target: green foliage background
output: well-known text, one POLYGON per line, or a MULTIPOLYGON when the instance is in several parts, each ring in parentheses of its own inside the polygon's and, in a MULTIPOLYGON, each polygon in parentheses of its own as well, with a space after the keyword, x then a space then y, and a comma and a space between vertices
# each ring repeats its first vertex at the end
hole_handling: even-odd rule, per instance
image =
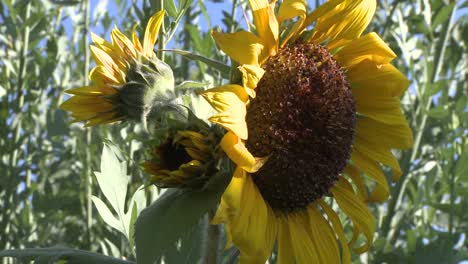
MULTIPOLYGON (((123 124, 84 129, 81 124, 69 125, 69 116, 57 107, 64 99, 64 90, 88 83, 87 75, 92 64, 89 51, 90 29, 100 29, 99 35, 107 37, 114 23, 128 34, 135 21, 140 21, 140 36, 149 17, 157 10, 164 8, 168 15, 164 40, 174 36, 168 47, 186 50, 225 63, 229 61, 217 49, 209 33, 210 29, 217 27, 225 31, 237 31, 243 25, 240 5, 246 10, 246 1, 231 0, 224 11, 206 8, 205 0, 158 1, 154 0, 131 1, 109 0, 107 5, 91 3, 87 0, 77 1, 3 0, 0 4, 0 249, 63 247, 85 250, 134 261, 133 239, 129 232, 139 211, 156 199, 160 193, 153 187, 131 197, 146 180, 139 167, 146 151, 141 144, 139 128, 123 124), (122 177, 123 187, 122 213, 116 211, 107 218, 92 205, 98 200, 109 210, 113 204, 99 181, 99 177, 122 177), (214 12, 223 16, 220 24, 211 17, 214 12), (114 12, 106 12, 109 5, 115 6, 114 12), (121 171, 115 171, 115 164, 121 164, 121 171), (112 162, 109 170, 102 162, 112 162), (200 21, 205 21, 207 28, 200 27, 200 21), (110 217, 121 223, 112 225, 110 217)), ((411 79, 411 87, 402 99, 402 106, 414 133, 415 144, 412 150, 397 153, 404 173, 400 181, 391 185, 391 201, 371 206, 378 222, 375 244, 369 253, 354 257, 355 263, 457 263, 468 258, 468 166, 468 103, 467 2, 448 0, 379 0, 377 13, 368 31, 378 32, 399 56, 393 63, 411 79)), ((166 51, 163 58, 173 67, 177 84, 189 79, 213 86, 222 82, 224 73, 204 63, 191 61, 166 51)), ((167 263, 196 263, 200 258, 200 244, 206 225, 206 219, 185 233, 179 243, 168 242, 165 258, 167 263)), ((69 263, 87 263, 88 255, 74 252, 75 258, 69 258, 69 263)), ((58 259, 65 252, 58 250, 46 253, 58 259)), ((233 252, 226 252, 223 261, 229 262, 233 252)), ((15 263, 14 259, 4 257, 1 263, 15 263)), ((318 0, 309 2, 311 9, 322 2, 318 0)), ((107 259, 101 259, 99 263, 106 263, 107 259)))

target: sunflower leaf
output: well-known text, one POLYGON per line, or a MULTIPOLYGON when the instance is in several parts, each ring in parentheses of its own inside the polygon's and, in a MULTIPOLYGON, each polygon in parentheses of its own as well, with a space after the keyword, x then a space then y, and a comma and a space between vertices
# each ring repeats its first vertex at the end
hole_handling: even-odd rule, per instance
POLYGON ((183 236, 193 228, 204 214, 217 205, 229 179, 225 173, 217 173, 213 178, 212 184, 207 188, 203 190, 193 190, 169 189, 162 195, 150 206, 142 211, 135 224, 135 232, 136 252, 138 263, 145 264, 152 264, 171 248, 174 242, 183 236))
POLYGON ((224 78, 229 78, 231 67, 221 62, 208 58, 204 56, 187 51, 175 49, 165 49, 164 51, 177 53, 178 54, 183 56, 191 60, 200 61, 217 70, 221 73, 224 78))
POLYGON ((60 248, 29 248, 17 250, 8 250, 0 251, 0 257, 14 257, 26 262, 27 261, 35 260, 35 263, 56 263, 61 260, 65 260, 69 264, 78 264, 82 263, 97 264, 124 264, 135 263, 133 262, 127 261, 106 256, 96 253, 80 250, 65 248, 60 248))

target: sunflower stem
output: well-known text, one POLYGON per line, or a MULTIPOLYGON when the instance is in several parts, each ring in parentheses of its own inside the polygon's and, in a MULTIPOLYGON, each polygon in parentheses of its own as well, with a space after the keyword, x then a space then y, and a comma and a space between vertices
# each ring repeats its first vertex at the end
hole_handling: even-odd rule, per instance
MULTIPOLYGON (((405 192, 409 182, 413 174, 407 173, 419 153, 422 137, 426 126, 428 117, 427 112, 432 107, 432 97, 429 97, 424 109, 421 113, 423 115, 419 126, 418 127, 414 145, 410 156, 405 163, 403 167, 403 171, 406 172, 397 183, 395 188, 392 193, 393 199, 390 200, 388 208, 388 213, 382 225, 381 234, 387 238, 387 241, 392 241, 399 232, 396 230, 389 235, 392 220, 402 203, 405 192)), ((436 51, 435 61, 436 61, 435 67, 431 77, 431 83, 435 83, 441 70, 447 44, 453 23, 457 7, 455 4, 452 10, 450 18, 445 24, 443 28, 444 36, 438 44, 436 51)))
MULTIPOLYGON (((92 186, 91 167, 91 161, 92 159, 90 151, 86 151, 86 156, 83 176, 85 181, 85 188, 86 210, 86 236, 87 242, 89 247, 91 247, 92 237, 92 222, 93 218, 92 213, 92 197, 91 190, 92 186)), ((83 68, 84 84, 86 87, 89 83, 88 77, 87 79, 90 66, 89 41, 88 42, 89 25, 90 15, 89 0, 85 0, 83 3, 83 29, 82 33, 83 37, 82 47, 84 51, 84 66, 83 68)), ((85 143, 87 146, 91 145, 92 132, 92 128, 88 128, 85 135, 85 143)))
POLYGON ((208 212, 207 234, 206 238, 205 243, 204 262, 202 263, 209 264, 216 264, 218 259, 218 252, 220 236, 220 231, 218 225, 214 225, 210 224, 211 220, 214 217, 215 213, 215 209, 213 209, 208 212))
MULTIPOLYGON (((165 47, 165 25, 164 18, 163 18, 161 26, 159 33, 158 42, 158 46, 159 52, 158 50, 160 60, 164 62, 165 60, 165 55, 164 51, 165 47)), ((156 10, 164 10, 164 0, 159 0, 158 2, 157 0, 156 10)))

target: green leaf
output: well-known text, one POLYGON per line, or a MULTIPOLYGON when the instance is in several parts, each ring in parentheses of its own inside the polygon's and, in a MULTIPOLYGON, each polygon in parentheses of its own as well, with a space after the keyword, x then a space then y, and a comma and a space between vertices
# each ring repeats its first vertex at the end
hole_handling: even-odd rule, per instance
POLYGON ((200 218, 208 211, 215 208, 229 180, 225 173, 219 173, 213 177, 212 182, 208 187, 203 190, 193 190, 171 189, 166 190, 162 196, 142 212, 137 220, 135 227, 135 235, 137 259, 139 264, 152 264, 158 259, 171 247, 174 242, 188 232, 193 226, 197 224, 200 218))
POLYGON ((217 70, 221 73, 224 78, 229 78, 230 72, 230 66, 227 65, 221 62, 214 60, 211 59, 204 56, 187 51, 175 49, 166 49, 163 51, 172 52, 181 55, 189 59, 202 62, 213 68, 217 70))
POLYGON ((164 0, 164 1, 163 5, 165 10, 167 11, 168 15, 174 19, 177 17, 178 13, 177 7, 176 6, 174 0, 164 0))
POLYGON ((456 164, 455 171, 455 176, 460 178, 461 181, 467 183, 468 183, 468 152, 466 151, 463 153, 462 153, 458 160, 456 164))
POLYGON ((427 96, 432 96, 438 93, 438 92, 442 90, 442 88, 447 87, 447 80, 440 80, 436 82, 429 85, 428 89, 426 90, 427 96))
POLYGON ((442 119, 448 116, 449 114, 449 110, 445 105, 441 105, 439 106, 434 108, 428 111, 427 114, 431 117, 438 119, 442 119))
POLYGON ((55 263, 61 260, 66 260, 66 264, 81 264, 85 263, 90 264, 123 264, 134 263, 134 262, 118 259, 87 251, 65 248, 25 248, 27 249, 15 250, 8 250, 0 251, 0 257, 12 257, 17 258, 21 260, 26 261, 36 260, 35 263, 55 263))
POLYGON ((128 180, 125 162, 119 162, 124 158, 115 145, 108 141, 104 146, 101 157, 101 172, 95 172, 98 183, 101 190, 117 214, 117 218, 101 199, 95 196, 92 197, 93 204, 95 205, 100 215, 107 224, 113 228, 118 230, 127 237, 127 238, 132 249, 134 244, 133 235, 133 226, 136 220, 138 214, 146 205, 146 199, 144 195, 144 190, 138 189, 130 200, 130 209, 125 212, 125 206, 128 184, 128 180))
POLYGON ((436 27, 444 22, 449 19, 452 11, 456 3, 457 2, 454 2, 441 8, 439 12, 436 15, 431 26, 432 30, 434 31, 436 27))

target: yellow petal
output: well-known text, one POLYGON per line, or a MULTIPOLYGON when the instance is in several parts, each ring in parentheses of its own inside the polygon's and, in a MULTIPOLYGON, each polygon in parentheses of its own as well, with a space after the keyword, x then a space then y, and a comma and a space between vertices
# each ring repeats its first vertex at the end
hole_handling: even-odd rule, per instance
POLYGON ((289 229, 288 219, 285 217, 279 217, 278 220, 278 258, 277 263, 280 264, 285 264, 294 263, 295 258, 294 254, 294 250, 292 246, 292 242, 291 235, 289 229))
POLYGON ((274 56, 277 52, 278 48, 279 26, 274 11, 276 0, 273 0, 271 4, 266 0, 248 0, 253 13, 254 22, 259 36, 262 40, 262 42, 265 46, 265 57, 270 56, 274 56))
POLYGON ((394 125, 389 125, 382 123, 370 118, 363 117, 358 120, 356 126, 356 136, 361 137, 375 144, 380 144, 389 148, 408 149, 412 147, 413 143, 412 131, 407 123, 402 124, 402 123, 394 125))
POLYGON ((267 160, 266 158, 255 158, 248 150, 245 145, 240 138, 231 132, 227 132, 222 139, 220 144, 222 148, 231 160, 237 164, 238 166, 251 173, 253 173, 259 170, 267 160))
POLYGON ((270 255, 277 235, 277 222, 272 209, 266 204, 251 177, 244 172, 239 174, 232 178, 231 183, 223 194, 223 198, 229 208, 236 212, 233 214, 228 214, 229 227, 232 240, 235 245, 241 252, 240 263, 264 263, 270 255), (232 184, 234 180, 237 184, 232 184))
POLYGON ((60 108, 67 111, 89 113, 108 112, 113 109, 113 105, 104 99, 99 97, 93 96, 74 96, 61 104, 60 108))
POLYGON ((349 183, 341 176, 335 186, 331 188, 331 192, 340 207, 346 214, 351 220, 356 228, 360 232, 365 236, 367 240, 365 244, 358 248, 352 249, 358 253, 366 252, 373 241, 373 237, 375 229, 375 223, 374 219, 372 215, 369 211, 365 203, 358 198, 354 193, 349 183))
POLYGON ((338 236, 341 246, 342 254, 341 258, 343 264, 350 264, 351 262, 351 257, 349 249, 342 224, 338 216, 329 205, 324 202, 323 200, 319 200, 318 202, 322 208, 323 210, 327 215, 329 220, 332 224, 334 230, 338 236))
POLYGON ((358 194, 364 202, 368 200, 368 195, 367 188, 364 182, 360 172, 356 167, 350 164, 348 164, 344 170, 344 172, 353 182, 356 186, 357 188, 358 194))
POLYGON ((143 48, 139 39, 136 32, 136 28, 138 27, 138 24, 135 24, 132 29, 132 41, 135 48, 138 52, 143 53, 143 48))
POLYGON ((259 57, 264 47, 260 38, 251 33, 246 31, 242 31, 228 34, 214 31, 212 31, 212 35, 222 51, 224 51, 227 55, 240 64, 259 65, 259 57))
POLYGON ((305 0, 284 0, 280 6, 278 16, 278 20, 280 24, 285 20, 291 19, 297 17, 305 17, 306 11, 306 6, 307 4, 305 0))
POLYGON ((67 90, 64 92, 71 94, 78 95, 89 96, 96 95, 94 96, 101 95, 112 95, 118 92, 117 91, 116 89, 105 85, 100 85, 102 86, 85 86, 77 88, 67 90))
POLYGON ((328 40, 327 46, 331 49, 342 46, 350 41, 359 37, 368 25, 374 15, 376 7, 376 0, 346 0, 338 5, 332 10, 324 14, 318 19, 314 29, 314 33, 311 40, 315 43, 321 43, 328 40))
POLYGON ((106 67, 99 65, 92 69, 89 74, 89 79, 99 85, 104 84, 109 85, 113 85, 117 86, 123 84, 124 82, 123 78, 122 77, 118 75, 114 75, 114 73, 106 67))
POLYGON ((340 263, 339 250, 335 234, 331 228, 328 222, 318 210, 315 203, 307 207, 307 211, 309 220, 309 224, 311 232, 311 238, 315 245, 321 263, 340 263))
POLYGON ((371 193, 368 201, 373 202, 383 202, 387 200, 389 196, 389 187, 387 181, 383 172, 379 164, 375 161, 369 158, 358 151, 354 149, 351 159, 354 165, 366 175, 371 178, 375 181, 375 186, 371 193))
POLYGON ((355 39, 350 42, 341 49, 339 51, 334 57, 339 63, 341 67, 347 68, 353 65, 357 65, 359 63, 364 60, 369 60, 377 64, 384 64, 388 63, 396 57, 396 55, 380 37, 374 31, 357 39, 355 39))
POLYGON ((257 86, 258 83, 263 76, 265 72, 261 67, 253 65, 243 65, 239 67, 238 67, 242 74, 242 80, 244 88, 246 88, 246 92, 250 97, 255 98, 256 94, 254 90, 257 86))
POLYGON ((112 57, 113 61, 117 64, 119 69, 125 69, 129 66, 128 65, 126 61, 125 58, 123 58, 120 50, 112 44, 106 41, 100 37, 93 33, 91 33, 92 39, 95 46, 106 53, 110 56, 112 57))
POLYGON ((236 85, 226 85, 208 90, 201 94, 219 114, 212 116, 209 120, 222 126, 234 133, 242 139, 247 139, 248 134, 247 125, 245 120, 246 112, 246 104, 248 100, 248 96, 243 87, 236 85))
POLYGON ((366 116, 367 117, 388 125, 401 126, 405 126, 407 123, 406 119, 400 108, 400 102, 399 98, 393 97, 387 97, 366 95, 362 93, 356 93, 352 92, 355 97, 356 111, 366 116))
MULTIPOLYGON (((109 72, 115 76, 117 76, 119 72, 119 66, 115 63, 114 58, 112 57, 107 53, 99 48, 95 46, 90 46, 90 49, 94 59, 95 59, 96 63, 98 66, 102 66, 108 69, 109 72)), ((114 57, 116 57, 115 53, 114 57)))
POLYGON ((402 172, 397 159, 394 156, 390 149, 384 147, 379 144, 377 144, 370 142, 365 139, 361 138, 356 138, 354 144, 355 150, 367 156, 373 160, 377 161, 392 168, 393 170, 393 177, 395 181, 398 180, 402 173, 402 172))
POLYGON ((115 52, 113 47, 112 44, 104 40, 104 39, 97 35, 91 32, 91 37, 94 44, 100 49, 109 54, 111 54, 115 52))
POLYGON ((317 251, 311 237, 310 238, 310 233, 306 231, 306 228, 309 224, 306 213, 302 211, 298 211, 300 212, 289 213, 287 217, 291 239, 292 248, 293 248, 297 263, 321 263, 318 257, 317 251))
POLYGON ((409 86, 409 82, 405 76, 396 68, 390 64, 378 64, 370 60, 365 60, 360 63, 348 68, 347 75, 353 89, 353 94, 372 96, 379 95, 379 96, 396 97, 400 97, 409 86))
POLYGON ((125 58, 135 58, 136 56, 136 52, 132 42, 116 27, 111 31, 111 36, 114 47, 116 47, 125 58))
POLYGON ((306 16, 305 20, 301 27, 300 31, 304 30, 306 27, 310 25, 318 19, 326 14, 330 12, 343 2, 346 0, 331 0, 324 3, 318 7, 306 16))
POLYGON ((152 57, 153 55, 153 51, 159 32, 161 26, 164 18, 164 10, 162 10, 157 12, 149 19, 145 32, 143 44, 143 48, 144 54, 148 57, 152 57))

